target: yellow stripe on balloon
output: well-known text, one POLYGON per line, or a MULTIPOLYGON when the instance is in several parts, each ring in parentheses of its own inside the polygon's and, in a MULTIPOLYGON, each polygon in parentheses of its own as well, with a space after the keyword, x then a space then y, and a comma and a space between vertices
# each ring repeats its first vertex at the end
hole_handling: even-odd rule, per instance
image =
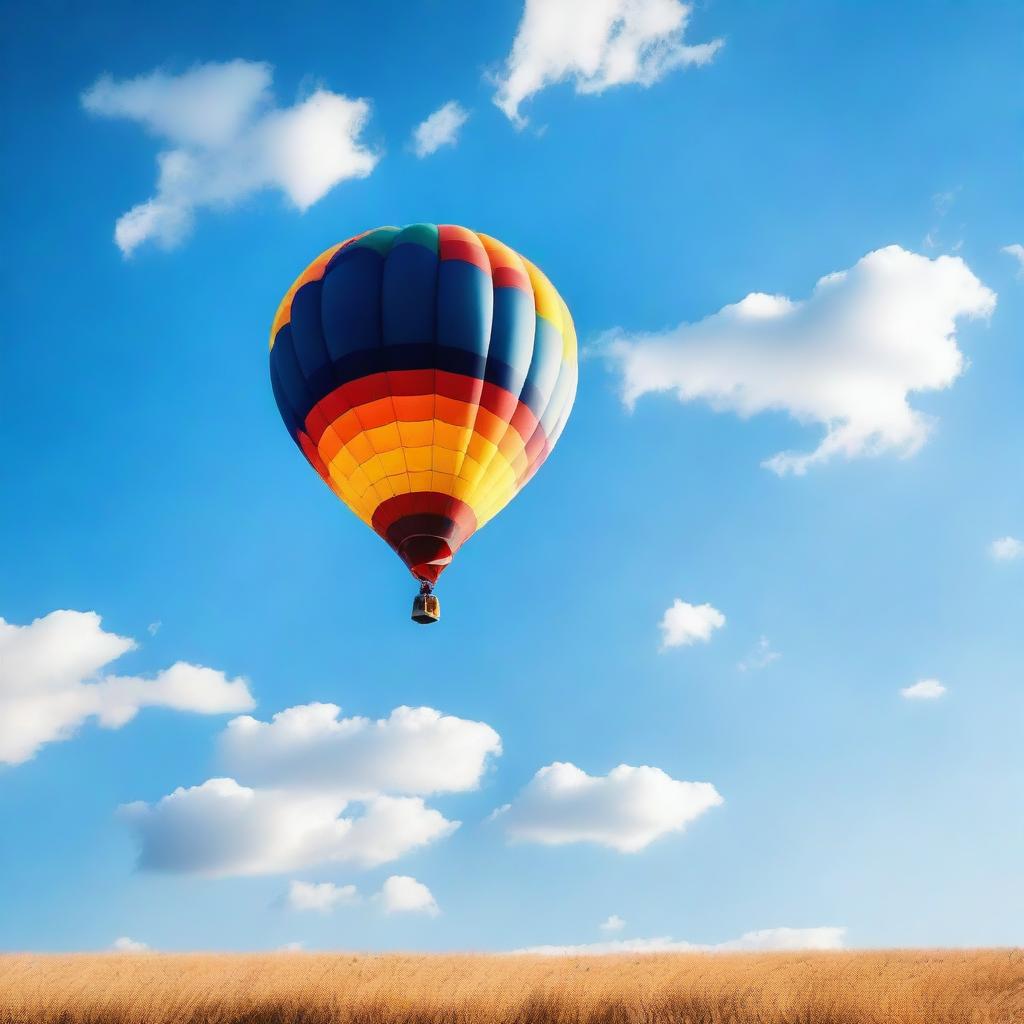
POLYGON ((561 334, 563 319, 562 311, 565 306, 556 290, 541 270, 528 260, 523 257, 522 261, 529 277, 534 294, 535 306, 538 315, 552 323, 561 334))
POLYGON ((572 317, 565 302, 559 297, 561 303, 563 316, 562 326, 563 346, 563 362, 574 365, 578 362, 578 342, 572 317))
POLYGON ((515 484, 525 466, 525 449, 510 457, 480 434, 439 421, 431 421, 433 430, 438 437, 448 431, 469 434, 465 458, 459 461, 459 452, 441 445, 428 445, 404 449, 398 446, 383 452, 371 443, 370 435, 387 436, 388 427, 398 427, 395 423, 360 432, 343 445, 332 426, 323 433, 318 450, 333 479, 343 485, 343 500, 363 518, 373 515, 372 502, 397 494, 424 491, 434 491, 455 497, 476 509, 491 505, 501 495, 509 494, 502 501, 501 508, 514 493, 515 484), (403 454, 409 472, 405 474, 395 456, 403 454))

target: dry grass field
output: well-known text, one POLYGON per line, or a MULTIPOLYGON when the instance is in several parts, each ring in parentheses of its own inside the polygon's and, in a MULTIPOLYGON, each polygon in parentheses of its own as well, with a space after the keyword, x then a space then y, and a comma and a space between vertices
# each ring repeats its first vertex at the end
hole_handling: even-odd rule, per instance
POLYGON ((0 955, 0 1020, 5 1024, 156 1024, 627 1024, 1022 1024, 1024 1020, 1024 950, 963 951, 630 955, 599 957, 336 955, 292 953, 253 955, 188 954, 0 955))

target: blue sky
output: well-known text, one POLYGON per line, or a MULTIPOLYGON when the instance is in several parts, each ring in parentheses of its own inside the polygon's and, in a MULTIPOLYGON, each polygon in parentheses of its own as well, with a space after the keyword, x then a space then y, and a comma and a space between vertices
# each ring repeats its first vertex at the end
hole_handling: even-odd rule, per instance
MULTIPOLYGON (((58 5, 7 5, 3 69, 4 399, 1 405, 0 750, 0 948, 96 950, 125 935, 156 948, 501 949, 665 938, 714 945, 760 931, 793 927, 809 943, 861 946, 1022 944, 1024 913, 1024 697, 1022 428, 1024 281, 1010 245, 1024 241, 1021 10, 1009 4, 705 3, 688 12, 672 0, 638 5, 672 23, 632 54, 622 22, 574 42, 529 26, 521 3, 336 4, 253 10, 101 4, 79 14, 58 5), (568 302, 584 349, 576 408, 558 448, 530 486, 460 553, 439 586, 445 618, 429 630, 407 622, 413 584, 396 556, 327 491, 293 448, 275 409, 266 367, 267 332, 280 295, 303 266, 325 247, 371 226, 419 221, 465 224, 499 237, 541 265, 568 302), (376 720, 405 705, 442 711, 470 765, 420 798, 409 783, 370 784, 462 824, 378 863, 261 860, 266 870, 197 875, 168 852, 200 839, 198 826, 149 834, 118 808, 231 774, 274 772, 217 751, 228 722, 242 712, 260 720, 316 701, 376 720), (272 111, 295 109, 322 89, 361 115, 324 186, 244 149, 272 111), (198 66, 265 62, 271 89, 214 152, 181 140, 213 107, 182 108, 171 84, 198 66), (172 198, 193 220, 118 247, 114 223, 154 194, 157 154, 179 148, 197 159, 195 175, 172 198), (594 777, 587 806, 552 805, 535 773, 563 761, 594 777), (469 114, 452 142, 420 158, 414 129, 449 101, 469 114), (146 124, 113 115, 125 81, 157 72, 146 124), (288 896, 292 881, 357 887, 327 910, 300 910, 288 896), (80 702, 33 747, 39 686, 80 702), (792 473, 762 465, 778 452, 810 453, 844 426, 843 448, 792 473), (387 878, 415 877, 439 908, 388 899, 387 878), (621 764, 659 769, 618 786, 608 775, 621 764), (945 687, 936 699, 900 693, 926 679, 945 687), (174 136, 154 130, 154 108, 177 118, 174 136), (82 99, 109 75, 104 111, 82 99), (703 802, 684 783, 710 783, 721 802, 703 802), (649 837, 629 817, 639 801, 649 810, 649 837), (159 846, 173 871, 145 867, 159 846), (528 82, 514 109, 507 81, 528 82), (102 616, 47 619, 57 609, 102 616)), ((302 800, 285 788, 271 827, 302 800)), ((398 736, 385 752, 398 764, 408 753, 398 736)))

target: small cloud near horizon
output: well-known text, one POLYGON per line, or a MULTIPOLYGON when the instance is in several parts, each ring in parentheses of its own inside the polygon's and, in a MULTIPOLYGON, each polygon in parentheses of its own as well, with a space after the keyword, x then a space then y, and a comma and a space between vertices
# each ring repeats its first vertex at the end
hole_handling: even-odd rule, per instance
POLYGON ((577 843, 594 843, 625 853, 637 853, 662 836, 681 831, 708 810, 723 803, 723 799, 711 783, 676 780, 657 767, 620 765, 604 776, 591 776, 571 763, 557 762, 540 769, 513 801, 497 809, 490 817, 502 823, 510 840, 556 846, 577 843))
POLYGON ((428 887, 414 878, 407 876, 394 875, 387 878, 376 897, 387 914, 402 913, 421 913, 434 917, 440 915, 440 909, 433 895, 428 887))
POLYGON ((287 906, 294 910, 303 911, 314 911, 326 914, 341 906, 354 904, 358 899, 357 887, 352 884, 339 886, 329 882, 315 883, 294 880, 290 882, 286 900, 287 906))
POLYGON ((752 952, 817 950, 835 950, 844 948, 845 928, 828 926, 809 928, 774 928, 748 932, 736 939, 714 944, 698 944, 665 937, 612 940, 596 943, 573 945, 543 945, 514 950, 515 954, 555 956, 579 956, 621 954, 752 952))

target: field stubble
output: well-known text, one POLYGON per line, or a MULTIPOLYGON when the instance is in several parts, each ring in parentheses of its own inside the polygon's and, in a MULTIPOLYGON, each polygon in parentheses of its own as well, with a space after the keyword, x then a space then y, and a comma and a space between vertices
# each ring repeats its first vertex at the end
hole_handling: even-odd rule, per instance
POLYGON ((556 958, 533 956, 440 955, 434 956, 281 953, 271 954, 101 954, 0 956, 0 1021, 4 1024, 335 1024, 1024 1024, 1024 950, 739 954, 681 954, 556 958))

